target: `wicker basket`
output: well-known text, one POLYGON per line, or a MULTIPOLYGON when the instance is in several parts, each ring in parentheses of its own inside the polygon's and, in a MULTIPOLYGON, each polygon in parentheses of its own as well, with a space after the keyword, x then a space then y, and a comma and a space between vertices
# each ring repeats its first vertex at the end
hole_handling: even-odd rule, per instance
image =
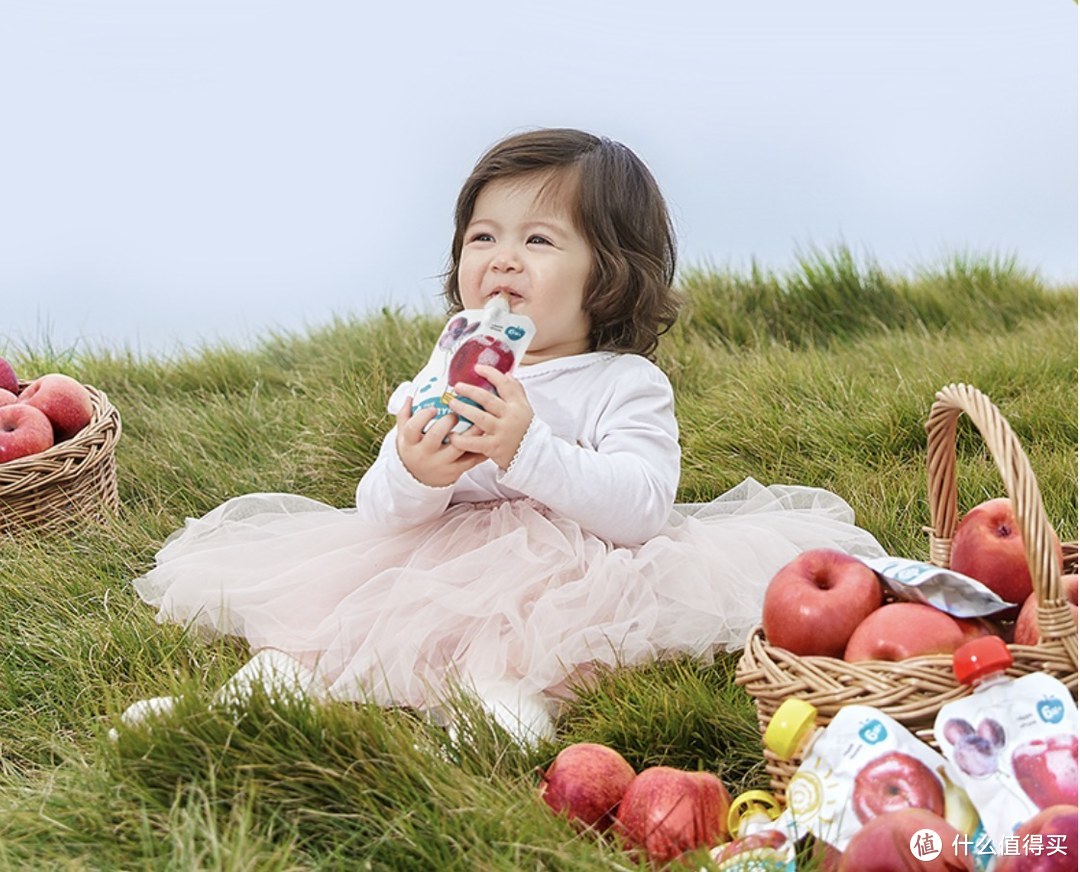
MULTIPOLYGON (((92 421, 72 438, 61 442, 42 452, 0 464, 0 535, 9 535, 32 530, 38 532, 60 530, 77 521, 85 519, 102 520, 119 509, 114 448, 121 435, 120 415, 102 391, 87 385, 93 408, 92 421)), ((20 390, 29 383, 22 382, 20 390)))
MULTIPOLYGON (((1038 617, 1041 639, 1037 646, 1008 646, 1015 661, 1008 674, 1018 676, 1038 671, 1047 672, 1064 682, 1077 696, 1077 623, 1063 595, 1060 571, 1052 542, 1052 533, 1032 469, 1011 428, 994 405, 979 390, 967 385, 953 384, 938 391, 927 422, 929 499, 931 516, 930 559, 935 565, 948 566, 952 537, 957 524, 956 433, 960 412, 966 413, 980 431, 1003 479, 1027 547, 1027 557, 1039 603, 1038 617)), ((954 678, 950 655, 925 656, 896 662, 868 661, 854 663, 823 656, 801 657, 767 643, 759 626, 750 635, 738 666, 736 680, 754 697, 762 733, 781 702, 795 696, 817 706, 819 724, 826 724, 844 705, 861 704, 876 707, 908 727, 923 740, 936 747, 931 727, 941 706, 968 693, 954 678)), ((764 750, 771 788, 780 798, 800 760, 784 761, 764 750)), ((1067 571, 1076 571, 1076 543, 1064 547, 1067 571)))

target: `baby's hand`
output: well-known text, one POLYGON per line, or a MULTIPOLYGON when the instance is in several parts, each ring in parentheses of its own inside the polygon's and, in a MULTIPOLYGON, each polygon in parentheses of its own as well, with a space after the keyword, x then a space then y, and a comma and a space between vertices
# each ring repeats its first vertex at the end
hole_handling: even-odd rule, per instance
POLYGON ((424 427, 437 415, 434 408, 426 408, 412 415, 412 397, 408 397, 397 415, 396 447, 403 464, 412 476, 420 482, 431 487, 441 487, 454 484, 461 475, 487 459, 484 454, 470 453, 444 441, 457 421, 457 415, 445 414, 424 433, 424 427))
POLYGON ((476 365, 476 372, 491 383, 498 392, 498 396, 483 388, 463 383, 452 386, 457 393, 480 404, 481 409, 457 399, 450 400, 449 407, 457 414, 473 422, 474 426, 462 433, 450 434, 450 444, 463 452, 480 454, 491 459, 504 471, 508 468, 532 420, 533 412, 523 387, 519 381, 495 368, 484 365, 476 365))

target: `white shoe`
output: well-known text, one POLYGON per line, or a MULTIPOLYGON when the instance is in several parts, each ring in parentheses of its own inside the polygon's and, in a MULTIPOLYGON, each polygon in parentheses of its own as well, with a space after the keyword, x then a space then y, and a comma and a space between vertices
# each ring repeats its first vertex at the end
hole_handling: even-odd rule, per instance
POLYGON ((273 649, 263 649, 254 655, 249 662, 230 678, 214 697, 215 704, 239 706, 249 700, 256 688, 261 688, 270 699, 297 699, 320 696, 319 684, 314 672, 295 658, 281 651, 273 649))
POLYGON ((554 721, 548 705, 540 694, 524 692, 520 685, 512 682, 484 684, 475 691, 484 710, 519 744, 526 746, 534 746, 542 740, 555 738, 554 721))
MULTIPOLYGON (((139 700, 127 707, 121 716, 121 722, 128 727, 139 725, 149 718, 160 716, 170 713, 174 708, 178 698, 173 696, 164 696, 139 700)), ((118 737, 118 731, 114 728, 110 728, 108 735, 111 740, 116 741, 118 737)))

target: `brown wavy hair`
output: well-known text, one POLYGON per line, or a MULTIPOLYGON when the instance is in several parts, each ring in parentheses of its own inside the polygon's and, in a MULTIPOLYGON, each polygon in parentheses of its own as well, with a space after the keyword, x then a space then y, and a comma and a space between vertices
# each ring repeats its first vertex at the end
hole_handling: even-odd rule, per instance
POLYGON ((675 322, 681 301, 673 286, 676 254, 675 236, 666 204, 652 173, 630 149, 620 143, 575 129, 541 129, 507 137, 488 150, 479 160, 459 193, 455 210, 455 228, 444 292, 452 312, 463 308, 457 275, 464 238, 479 193, 491 180, 517 179, 539 173, 547 176, 542 194, 567 194, 572 220, 592 247, 593 268, 584 290, 583 308, 590 321, 590 350, 618 350, 652 357, 660 336, 675 322))

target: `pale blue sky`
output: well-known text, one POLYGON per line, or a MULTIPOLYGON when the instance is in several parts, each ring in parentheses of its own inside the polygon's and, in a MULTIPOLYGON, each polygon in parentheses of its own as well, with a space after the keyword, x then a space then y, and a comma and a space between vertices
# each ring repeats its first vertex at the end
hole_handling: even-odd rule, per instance
POLYGON ((890 4, 857 0, 551 0, 541 4, 436 2, 380 4, 334 0, 0 0, 0 301, 0 352, 47 337, 58 348, 110 345, 163 353, 209 340, 247 341, 272 328, 295 330, 386 304, 434 309, 450 240, 452 200, 479 153, 505 134, 537 126, 576 126, 622 140, 650 164, 670 202, 680 240, 682 265, 789 267, 799 250, 843 242, 897 270, 929 265, 956 251, 1013 255, 1052 281, 1077 281, 1077 7, 1069 0, 912 0, 890 4))

